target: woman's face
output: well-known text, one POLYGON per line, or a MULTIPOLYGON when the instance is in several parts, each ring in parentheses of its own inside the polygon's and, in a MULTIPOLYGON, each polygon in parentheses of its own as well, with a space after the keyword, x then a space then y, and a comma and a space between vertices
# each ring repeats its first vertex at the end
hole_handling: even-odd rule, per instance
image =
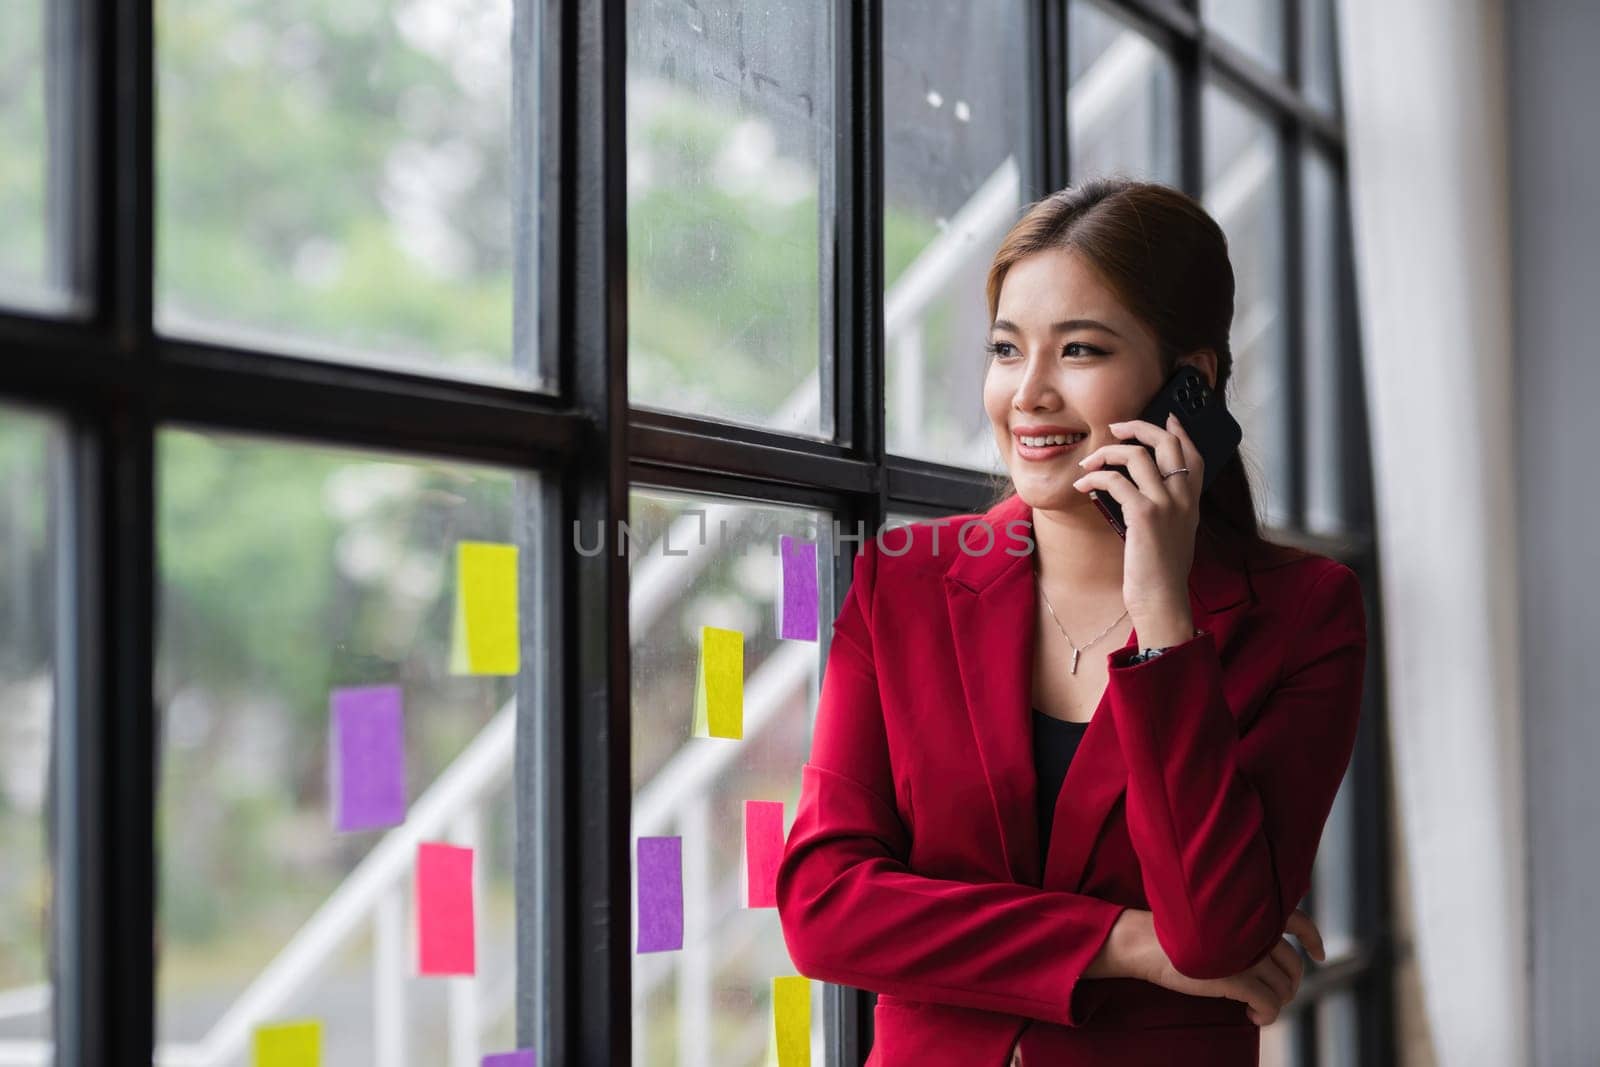
POLYGON ((990 352, 983 397, 1000 452, 1022 501, 1039 509, 1093 508, 1093 502, 1071 485, 1083 472, 1078 461, 1100 446, 1118 441, 1107 424, 1136 418, 1163 384, 1157 337, 1119 302, 1078 254, 1060 248, 1032 254, 1014 263, 1006 274, 989 337, 990 352), (1086 433, 1088 437, 1065 444, 1027 445, 1024 437, 1086 433))

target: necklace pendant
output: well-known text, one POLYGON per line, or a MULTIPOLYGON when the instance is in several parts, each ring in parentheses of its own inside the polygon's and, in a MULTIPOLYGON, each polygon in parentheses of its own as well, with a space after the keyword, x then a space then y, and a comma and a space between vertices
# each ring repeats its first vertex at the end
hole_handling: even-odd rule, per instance
POLYGON ((1070 673, 1075 674, 1079 658, 1080 650, 1074 647, 1071 663, 1070 673))

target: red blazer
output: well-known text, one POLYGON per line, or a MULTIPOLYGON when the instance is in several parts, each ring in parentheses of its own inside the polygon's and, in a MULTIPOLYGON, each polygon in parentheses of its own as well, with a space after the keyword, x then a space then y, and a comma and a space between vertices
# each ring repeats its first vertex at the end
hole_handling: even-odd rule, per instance
POLYGON ((1040 871, 1030 714, 1035 597, 1030 508, 1014 495, 987 512, 917 523, 911 533, 890 531, 855 556, 853 582, 834 624, 810 757, 776 881, 780 921, 793 964, 805 976, 878 992, 872 1065, 1006 1065, 1020 1037, 1024 1063, 1082 1067, 1155 1063, 1226 1067, 1258 1063, 1259 1033, 1240 1001, 1180 994, 1135 978, 1080 978, 1124 907, 1150 909, 1157 937, 1178 970, 1198 978, 1236 975, 1269 953, 1308 887, 1319 838, 1353 750, 1362 696, 1366 641, 1362 592, 1354 572, 1337 561, 1292 549, 1244 552, 1200 535, 1188 584, 1197 636, 1140 665, 1123 665, 1138 636, 1108 655, 1109 681, 1058 795, 1046 866, 1040 871))

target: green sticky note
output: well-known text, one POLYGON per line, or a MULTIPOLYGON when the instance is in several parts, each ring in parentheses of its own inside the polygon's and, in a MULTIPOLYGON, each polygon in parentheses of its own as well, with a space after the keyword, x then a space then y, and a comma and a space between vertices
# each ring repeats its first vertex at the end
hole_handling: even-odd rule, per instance
POLYGON ((449 672, 458 675, 514 675, 519 671, 518 574, 518 549, 516 545, 468 541, 457 544, 456 585, 449 672))
POLYGON ((811 996, 809 979, 802 976, 785 976, 772 978, 772 999, 778 1067, 809 1067, 811 1060, 811 996))
POLYGON ((703 625, 700 630, 700 646, 696 671, 696 685, 694 701, 694 736, 742 739, 743 701, 743 635, 741 631, 703 625))
POLYGON ((301 1021, 290 1023, 263 1025, 253 1031, 253 1067, 321 1067, 321 1023, 316 1021, 301 1021))

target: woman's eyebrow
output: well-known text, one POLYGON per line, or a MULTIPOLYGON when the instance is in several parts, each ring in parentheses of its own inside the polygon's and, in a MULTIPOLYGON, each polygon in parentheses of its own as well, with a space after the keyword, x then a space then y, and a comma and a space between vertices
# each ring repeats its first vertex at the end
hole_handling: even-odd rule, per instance
MULTIPOLYGON (((1097 320, 1084 318, 1075 318, 1056 322, 1051 325, 1050 330, 1055 333, 1066 332, 1075 329, 1097 329, 1120 338, 1120 334, 1109 326, 1097 320)), ((992 330, 1002 330, 1018 334, 1022 331, 1010 320, 996 319, 992 325, 992 330)))

